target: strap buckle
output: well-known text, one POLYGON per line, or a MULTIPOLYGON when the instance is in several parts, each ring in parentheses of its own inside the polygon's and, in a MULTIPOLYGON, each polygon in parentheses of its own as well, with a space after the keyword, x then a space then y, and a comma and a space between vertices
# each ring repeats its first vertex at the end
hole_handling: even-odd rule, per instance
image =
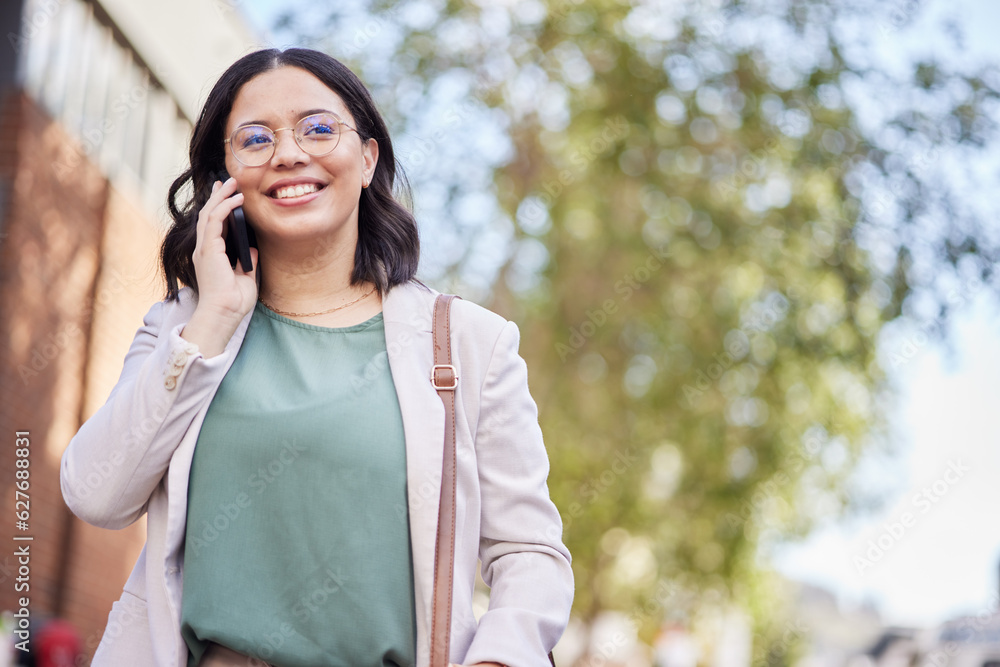
MULTIPOLYGON (((430 381, 436 390, 456 390, 459 378, 456 367, 450 364, 435 364, 432 369, 430 381), (451 375, 451 385, 438 384, 438 375, 439 371, 446 372, 450 371, 451 375)), ((441 380, 445 381, 449 380, 446 374, 441 380)))

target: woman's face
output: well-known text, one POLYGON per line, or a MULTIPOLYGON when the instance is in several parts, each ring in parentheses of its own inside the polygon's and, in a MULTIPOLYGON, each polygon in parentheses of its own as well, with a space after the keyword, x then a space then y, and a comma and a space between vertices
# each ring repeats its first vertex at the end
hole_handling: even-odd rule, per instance
MULTIPOLYGON (((377 161, 378 147, 374 139, 363 143, 357 132, 342 127, 343 134, 332 153, 318 157, 308 154, 299 147, 290 129, 276 132, 276 144, 272 158, 261 166, 248 167, 236 160, 228 146, 226 152, 226 168, 244 195, 244 211, 260 242, 265 244, 322 239, 339 243, 355 243, 357 237, 358 207, 362 185, 370 180, 377 161), (297 196, 287 186, 303 186, 304 194, 297 196)), ((334 112, 352 128, 357 125, 341 98, 311 73, 301 68, 287 66, 265 72, 248 81, 237 94, 225 126, 225 137, 229 138, 237 127, 251 124, 264 125, 274 130, 293 127, 304 116, 324 111, 334 112)))

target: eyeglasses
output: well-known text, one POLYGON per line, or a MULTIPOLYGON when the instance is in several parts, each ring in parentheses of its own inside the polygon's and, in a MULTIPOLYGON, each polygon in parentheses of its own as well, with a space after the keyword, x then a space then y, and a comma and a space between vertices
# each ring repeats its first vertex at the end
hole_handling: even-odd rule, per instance
POLYGON ((337 146, 343 133, 342 127, 357 133, 357 129, 348 125, 333 113, 319 113, 304 117, 292 127, 274 130, 262 125, 249 125, 238 127, 224 143, 229 144, 233 156, 243 165, 251 167, 264 165, 273 157, 277 142, 276 133, 285 130, 293 130, 293 135, 298 146, 307 154, 318 157, 331 153, 337 146))

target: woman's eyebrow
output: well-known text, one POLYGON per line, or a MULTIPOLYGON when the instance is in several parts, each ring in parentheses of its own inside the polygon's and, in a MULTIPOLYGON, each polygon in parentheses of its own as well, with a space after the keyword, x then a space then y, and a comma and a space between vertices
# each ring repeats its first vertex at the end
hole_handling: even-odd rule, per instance
MULTIPOLYGON (((340 114, 331 110, 323 108, 317 108, 304 111, 299 117, 299 119, 312 115, 320 113, 330 113, 340 118, 340 114)), ((267 121, 261 120, 250 120, 238 125, 237 128, 252 125, 261 125, 266 127, 270 127, 267 121)))

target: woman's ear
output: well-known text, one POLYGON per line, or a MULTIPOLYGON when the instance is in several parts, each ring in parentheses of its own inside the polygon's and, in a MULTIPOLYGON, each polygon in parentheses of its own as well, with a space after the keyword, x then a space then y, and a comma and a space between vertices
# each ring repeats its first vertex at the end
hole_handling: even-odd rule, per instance
POLYGON ((363 163, 362 167, 363 171, 363 176, 362 180, 366 187, 371 181, 378 161, 379 149, 378 143, 374 138, 370 138, 365 143, 362 155, 363 163))

